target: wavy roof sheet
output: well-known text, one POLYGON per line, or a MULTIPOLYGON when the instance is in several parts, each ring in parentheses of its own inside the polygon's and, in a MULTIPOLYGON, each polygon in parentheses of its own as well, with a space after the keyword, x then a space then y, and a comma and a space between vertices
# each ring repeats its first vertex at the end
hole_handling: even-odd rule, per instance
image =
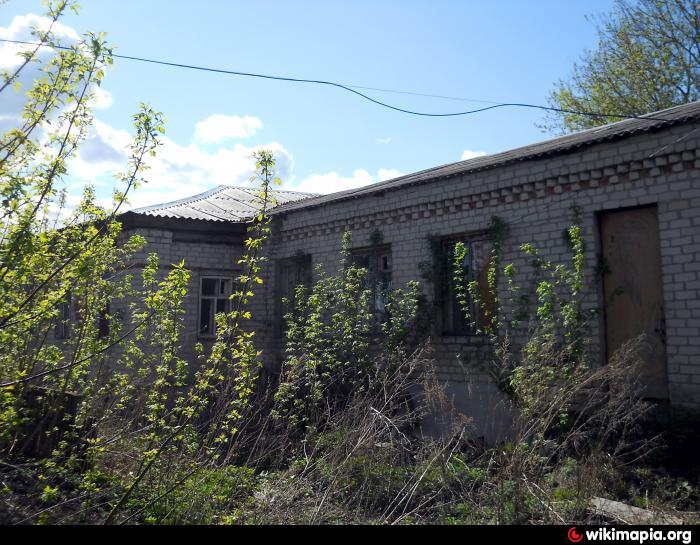
MULTIPOLYGON (((330 203, 351 199, 374 193, 380 193, 418 184, 426 183, 449 177, 498 167, 521 161, 536 159, 572 152, 580 148, 603 142, 616 140, 641 133, 654 131, 700 119, 700 100, 691 103, 648 114, 635 119, 628 119, 503 152, 436 167, 359 188, 324 195, 278 190, 271 190, 277 204, 273 212, 278 213, 315 207, 330 203)), ((255 188, 221 185, 209 191, 180 200, 130 210, 131 213, 166 218, 177 218, 224 222, 244 222, 252 218, 257 209, 255 202, 255 188)))
MULTIPOLYGON (((259 208, 256 203, 255 188, 220 185, 212 190, 179 200, 130 210, 130 213, 157 217, 191 219, 224 222, 244 222, 252 218, 259 208)), ((272 197, 281 205, 315 196, 314 194, 279 190, 271 190, 272 197)))
POLYGON ((283 204, 275 208, 274 212, 278 213, 309 208, 360 197, 368 194, 385 192, 413 185, 435 181, 439 179, 497 167, 517 162, 571 152, 586 146, 619 139, 640 133, 652 131, 700 119, 700 100, 657 112, 586 130, 503 152, 440 166, 363 187, 311 198, 298 202, 283 204))

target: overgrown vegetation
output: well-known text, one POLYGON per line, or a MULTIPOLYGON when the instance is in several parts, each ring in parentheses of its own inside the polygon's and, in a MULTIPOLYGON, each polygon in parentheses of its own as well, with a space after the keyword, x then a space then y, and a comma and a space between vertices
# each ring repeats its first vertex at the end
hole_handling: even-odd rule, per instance
MULTIPOLYGON (((263 151, 256 155, 259 184, 259 213, 250 224, 238 285, 232 296, 232 311, 217 316, 217 339, 198 369, 189 369, 179 354, 182 305, 190 276, 183 264, 161 265, 156 254, 148 255, 138 282, 129 271, 146 242, 142 237, 123 238, 117 214, 148 168, 148 157, 155 154, 163 128, 162 116, 145 105, 134 117, 135 134, 127 170, 117 178, 122 187, 115 192, 112 210, 100 209, 90 186, 74 211, 64 211, 63 177, 68 173, 68 161, 85 138, 92 121, 90 109, 94 93, 111 61, 111 52, 101 35, 88 35, 73 47, 56 49, 55 57, 40 67, 43 74, 28 92, 21 126, 4 134, 0 143, 2 228, 0 259, 0 451, 4 467, 17 468, 16 461, 39 458, 39 477, 59 479, 59 485, 45 484, 39 500, 48 505, 60 500, 67 487, 76 489, 104 523, 123 522, 126 513, 133 517, 210 467, 224 464, 238 421, 254 390, 259 354, 245 325, 250 318, 248 302, 260 282, 260 250, 269 230, 270 185, 276 182, 273 156, 263 151)), ((2 92, 12 92, 11 84, 30 63, 37 61, 38 48, 26 54, 26 62, 5 77, 2 92)), ((55 22, 67 9, 77 9, 73 1, 50 2, 48 16, 55 22)), ((43 45, 56 46, 50 30, 34 33, 43 45)))
MULTIPOLYGON (((536 268, 533 307, 522 313, 524 286, 517 270, 500 255, 509 227, 495 218, 488 274, 488 306, 478 285, 463 275, 467 246, 455 244, 452 275, 468 322, 475 301, 483 319, 473 325, 490 342, 489 372, 507 398, 513 429, 497 446, 477 440, 469 418, 456 411, 440 384, 424 320, 429 311, 417 281, 381 294, 367 282, 368 272, 350 260, 350 233, 345 234, 337 274, 317 268, 312 286, 298 286, 286 322, 286 346, 278 384, 257 384, 261 356, 251 326, 250 301, 262 281, 263 248, 270 232, 271 186, 276 183, 274 158, 266 151, 257 153, 258 212, 251 222, 230 312, 218 313, 215 344, 194 369, 180 356, 181 320, 189 276, 185 264, 163 264, 150 254, 138 280, 129 269, 148 241, 122 237, 117 215, 128 194, 140 183, 163 128, 161 115, 145 106, 134 118, 135 134, 129 165, 111 211, 101 210, 90 187, 80 205, 66 217, 61 211, 60 179, 90 125, 89 98, 111 58, 101 36, 90 36, 72 49, 58 52, 30 92, 23 126, 4 135, 0 147, 3 232, 0 245, 0 520, 4 523, 234 524, 243 523, 581 523, 598 521, 588 502, 593 495, 604 495, 649 508, 697 510, 697 483, 660 474, 638 464, 655 444, 636 432, 647 410, 635 386, 635 342, 624 347, 606 367, 594 368, 588 359, 586 318, 581 303, 584 276, 583 241, 577 225, 567 231, 572 253, 570 263, 550 263, 531 244, 522 247, 536 268), (423 435, 424 417, 437 414, 451 417, 442 434, 423 435)), ((56 19, 74 4, 61 1, 51 4, 49 16, 56 19)), ((38 34, 43 43, 52 44, 51 32, 38 34)))

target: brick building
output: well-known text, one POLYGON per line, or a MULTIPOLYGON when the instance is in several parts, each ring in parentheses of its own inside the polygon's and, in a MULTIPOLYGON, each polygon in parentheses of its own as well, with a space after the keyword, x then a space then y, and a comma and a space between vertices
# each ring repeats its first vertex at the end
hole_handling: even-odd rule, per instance
MULTIPOLYGON (((586 308, 600 310, 591 326, 591 349, 601 364, 623 340, 646 332, 650 344, 642 372, 648 396, 678 407, 700 408, 700 101, 508 151, 442 166, 357 189, 320 196, 278 192, 279 205, 274 209, 275 233, 267 245, 269 260, 261 296, 255 296, 256 335, 267 355, 266 363, 273 371, 280 348, 278 300, 295 284, 310 279, 312 267, 321 262, 331 272, 336 265, 344 229, 352 230, 353 253, 369 267, 373 278, 383 286, 401 286, 411 279, 422 280, 419 270, 431 260, 431 242, 446 245, 461 239, 472 247, 474 275, 480 274, 479 256, 489 251, 489 225, 495 215, 508 224, 510 234, 503 243, 503 262, 515 264, 527 276, 531 263, 518 247, 525 242, 533 243, 548 260, 565 263, 572 254, 563 233, 575 221, 582 226, 586 252, 586 308)), ((158 250, 163 264, 184 260, 193 273, 185 329, 185 348, 190 351, 194 341, 210 339, 213 312, 226 306, 222 301, 231 285, 250 213, 250 191, 222 187, 186 200, 131 211, 122 216, 126 232, 140 231, 149 241, 149 251, 158 250)), ((437 355, 439 373, 460 409, 473 416, 486 436, 496 437, 507 424, 507 411, 500 408, 501 396, 479 363, 478 353, 484 348, 485 338, 473 334, 454 310, 452 297, 446 296, 436 314, 432 342, 437 355)), ((445 287, 423 284, 428 299, 445 287)))

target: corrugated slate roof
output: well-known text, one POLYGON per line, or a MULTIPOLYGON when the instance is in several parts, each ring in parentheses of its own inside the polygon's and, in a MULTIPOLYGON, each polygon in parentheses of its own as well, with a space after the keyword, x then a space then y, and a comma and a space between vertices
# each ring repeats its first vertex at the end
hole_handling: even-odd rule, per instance
POLYGON ((302 202, 293 202, 282 204, 274 209, 274 213, 278 213, 319 206, 329 203, 360 197, 368 194, 384 192, 466 173, 489 169, 517 162, 571 152, 579 148, 602 142, 615 140, 636 134, 655 130, 700 119, 700 100, 691 103, 648 114, 635 119, 629 119, 499 153, 440 166, 359 188, 306 199, 302 202))
MULTIPOLYGON (((279 213, 308 208, 359 197, 369 194, 389 191, 458 175, 494 168, 517 162, 572 152, 577 149, 599 143, 623 138, 640 133, 652 131, 700 119, 700 100, 691 103, 648 114, 635 119, 629 119, 495 154, 443 165, 359 188, 324 195, 278 190, 271 191, 278 203, 273 213, 279 213)), ((157 217, 191 219, 224 222, 244 222, 250 219, 256 211, 254 188, 221 185, 209 191, 176 201, 131 210, 130 213, 157 217)))
MULTIPOLYGON (((258 209, 256 203, 255 188, 220 185, 214 189, 186 198, 166 203, 133 209, 128 212, 135 214, 167 218, 175 218, 227 222, 241 222, 251 219, 258 209)), ((271 190, 272 197, 281 205, 315 196, 315 194, 278 190, 271 190)))

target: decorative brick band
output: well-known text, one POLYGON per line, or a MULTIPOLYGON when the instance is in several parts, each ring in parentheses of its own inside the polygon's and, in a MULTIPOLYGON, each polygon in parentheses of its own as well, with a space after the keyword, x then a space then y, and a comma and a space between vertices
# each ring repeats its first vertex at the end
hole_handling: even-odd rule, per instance
POLYGON ((298 240, 336 233, 341 233, 347 225, 353 231, 362 228, 372 228, 395 223, 403 223, 418 219, 457 213, 464 211, 520 202, 589 189, 653 178, 669 173, 700 169, 700 150, 678 152, 657 156, 650 159, 634 160, 600 168, 554 176, 532 182, 526 182, 499 189, 474 193, 458 197, 437 200, 421 204, 395 208, 391 210, 355 216, 345 220, 339 220, 291 229, 281 235, 282 242, 298 240))

